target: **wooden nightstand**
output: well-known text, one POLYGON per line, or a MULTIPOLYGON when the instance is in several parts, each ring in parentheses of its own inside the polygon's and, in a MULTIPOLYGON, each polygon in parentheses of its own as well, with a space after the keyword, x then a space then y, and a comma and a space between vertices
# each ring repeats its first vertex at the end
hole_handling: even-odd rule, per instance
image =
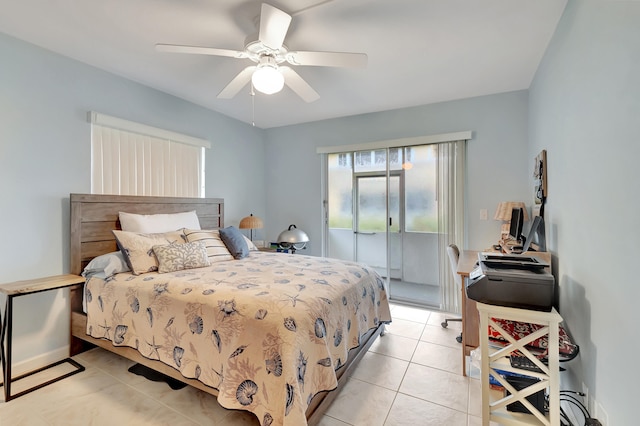
POLYGON ((85 370, 83 366, 70 358, 67 358, 14 378, 11 374, 12 364, 11 360, 12 352, 13 298, 21 296, 84 284, 85 280, 82 276, 70 274, 61 275, 4 284, 0 284, 0 293, 6 294, 6 302, 3 318, 0 311, 0 356, 2 363, 4 393, 6 402, 30 392, 85 370), (11 396, 11 383, 61 364, 66 362, 72 365, 77 369, 23 391, 11 396))

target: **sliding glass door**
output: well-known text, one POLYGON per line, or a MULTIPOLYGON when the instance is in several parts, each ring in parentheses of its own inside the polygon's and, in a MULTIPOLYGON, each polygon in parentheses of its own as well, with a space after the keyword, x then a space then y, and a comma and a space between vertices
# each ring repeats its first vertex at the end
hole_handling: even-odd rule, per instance
POLYGON ((377 270, 387 281, 392 299, 432 306, 441 306, 441 293, 439 289, 436 186, 437 144, 333 154, 328 155, 328 181, 327 214, 328 256, 365 263, 377 270))
POLYGON ((385 174, 370 174, 362 176, 355 175, 355 191, 356 195, 355 204, 355 260, 373 266, 383 277, 401 278, 401 241, 399 221, 400 216, 399 207, 400 179, 399 175, 391 175, 388 180, 385 174), (389 192, 389 208, 387 212, 387 192, 389 192))

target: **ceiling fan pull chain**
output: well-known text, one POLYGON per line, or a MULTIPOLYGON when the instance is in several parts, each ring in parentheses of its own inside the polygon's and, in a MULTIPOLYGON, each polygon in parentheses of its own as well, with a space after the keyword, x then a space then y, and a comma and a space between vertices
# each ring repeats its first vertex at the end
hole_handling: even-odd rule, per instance
POLYGON ((255 93, 253 85, 254 84, 250 84, 250 94, 252 101, 252 126, 255 127, 255 93))

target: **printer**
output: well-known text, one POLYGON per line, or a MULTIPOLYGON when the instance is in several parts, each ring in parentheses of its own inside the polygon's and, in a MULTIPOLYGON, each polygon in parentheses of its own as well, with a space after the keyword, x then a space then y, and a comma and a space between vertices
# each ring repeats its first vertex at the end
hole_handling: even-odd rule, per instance
POLYGON ((532 256, 522 255, 504 255, 493 253, 479 252, 478 266, 470 273, 465 289, 467 297, 476 301, 487 304, 527 309, 541 311, 551 311, 554 301, 555 281, 553 276, 544 269, 550 265, 532 256))

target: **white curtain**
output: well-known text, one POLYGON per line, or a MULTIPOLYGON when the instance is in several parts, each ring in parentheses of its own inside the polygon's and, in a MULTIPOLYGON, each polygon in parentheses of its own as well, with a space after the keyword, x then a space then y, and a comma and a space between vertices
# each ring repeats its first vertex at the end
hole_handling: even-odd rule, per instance
POLYGON ((461 313, 461 289, 457 288, 454 279, 446 249, 451 244, 456 244, 461 251, 464 239, 464 181, 466 141, 462 140, 457 142, 439 143, 438 148, 438 192, 437 196, 438 202, 438 245, 440 285, 442 293, 442 309, 450 312, 461 313))
POLYGON ((182 143, 156 136, 148 135, 100 125, 93 123, 92 128, 92 193, 99 194, 194 197, 204 197, 204 147, 182 143))

